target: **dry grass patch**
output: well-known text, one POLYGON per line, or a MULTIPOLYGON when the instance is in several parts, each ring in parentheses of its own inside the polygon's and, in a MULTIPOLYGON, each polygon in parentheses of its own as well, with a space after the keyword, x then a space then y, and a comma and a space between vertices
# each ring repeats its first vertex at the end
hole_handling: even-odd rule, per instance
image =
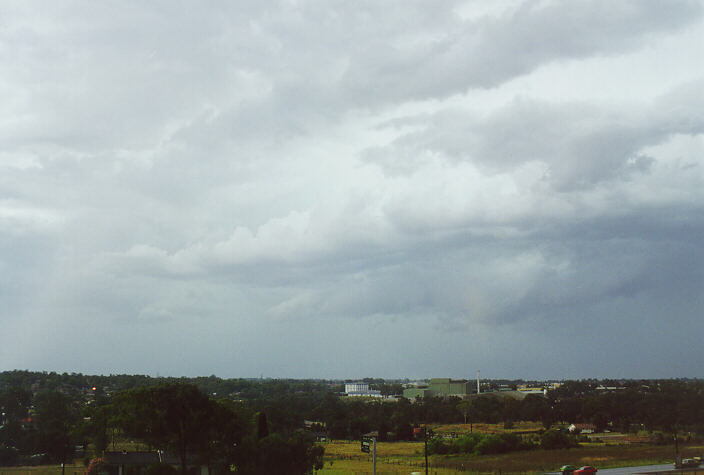
MULTIPOLYGON (((60 465, 45 465, 41 466, 9 467, 4 467, 0 468, 0 475, 60 475, 62 472, 60 465)), ((74 465, 66 465, 65 470, 65 475, 85 475, 85 467, 81 464, 76 464, 74 465)))
MULTIPOLYGON (((421 442, 377 442, 377 457, 410 457, 422 455, 424 444, 421 442)), ((325 457, 335 458, 333 457, 346 458, 363 458, 370 457, 368 454, 362 453, 359 441, 332 441, 327 443, 321 444, 325 449, 325 457)))
MULTIPOLYGON (((371 458, 368 460, 334 460, 332 466, 327 460, 323 469, 316 472, 319 475, 338 475, 347 474, 362 475, 371 474, 373 470, 371 458)), ((403 474, 407 475, 414 472, 424 473, 424 466, 422 461, 402 461, 390 462, 377 460, 377 475, 394 474, 403 474)), ((440 475, 460 475, 464 472, 449 468, 434 468, 431 463, 430 468, 430 473, 440 475)))
MULTIPOLYGON (((630 445, 603 445, 560 450, 530 450, 498 455, 474 456, 464 455, 430 456, 430 464, 431 473, 447 475, 465 472, 486 473, 521 473, 555 471, 564 464, 585 465, 593 465, 601 468, 646 465, 672 462, 674 458, 674 446, 630 445)), ((389 474, 419 472, 424 472, 423 442, 385 442, 377 444, 377 472, 389 474)), ((372 456, 360 452, 360 443, 356 441, 334 441, 325 444, 325 469, 320 474, 357 474, 372 473, 372 456)), ((700 445, 688 445, 680 449, 684 457, 690 457, 704 453, 704 448, 700 445)))
POLYGON ((453 432, 459 435, 467 434, 471 432, 486 434, 517 433, 538 432, 543 428, 542 424, 536 422, 524 421, 514 423, 513 429, 505 429, 503 423, 497 424, 489 424, 483 423, 471 424, 440 424, 428 425, 437 433, 443 435, 448 435, 453 432))

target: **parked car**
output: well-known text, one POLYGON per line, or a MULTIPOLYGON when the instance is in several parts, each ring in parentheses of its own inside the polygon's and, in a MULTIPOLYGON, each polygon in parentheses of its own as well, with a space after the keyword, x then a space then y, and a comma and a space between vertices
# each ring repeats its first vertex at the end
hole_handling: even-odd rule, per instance
POLYGON ((576 466, 572 465, 565 465, 560 468, 561 475, 572 475, 577 468, 576 466))
POLYGON ((592 466, 583 466, 577 470, 576 469, 573 473, 574 475, 583 474, 592 474, 597 472, 596 468, 592 466))

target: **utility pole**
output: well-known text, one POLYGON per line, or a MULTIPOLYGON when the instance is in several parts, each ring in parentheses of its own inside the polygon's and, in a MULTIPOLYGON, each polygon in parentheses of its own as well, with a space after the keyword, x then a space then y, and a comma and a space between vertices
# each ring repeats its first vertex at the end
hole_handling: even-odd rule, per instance
POLYGON ((361 452, 367 453, 372 452, 373 462, 373 474, 376 475, 376 437, 372 436, 362 436, 361 441, 361 452), (370 451, 370 441, 372 446, 370 451))
POLYGON ((432 438, 433 434, 432 430, 428 431, 427 426, 424 426, 423 429, 424 445, 425 451, 424 449, 425 459, 425 474, 428 475, 429 471, 428 455, 428 448, 427 444, 429 435, 432 438))
POLYGON ((424 432, 423 430, 424 436, 424 443, 425 451, 424 449, 425 459, 425 474, 428 475, 428 455, 427 440, 428 442, 427 428, 424 427, 424 432))
POLYGON ((679 451, 677 433, 677 429, 675 429, 673 434, 675 446, 675 468, 677 468, 681 467, 682 463, 682 457, 679 451))

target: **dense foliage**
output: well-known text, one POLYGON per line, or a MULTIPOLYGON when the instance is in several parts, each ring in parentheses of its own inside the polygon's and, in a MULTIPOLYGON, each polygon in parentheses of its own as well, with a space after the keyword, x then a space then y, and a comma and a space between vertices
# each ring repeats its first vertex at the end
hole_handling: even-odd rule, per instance
MULTIPOLYGON (((59 463, 76 455, 75 448, 89 443, 95 454, 100 456, 115 432, 140 440, 154 448, 162 448, 179 456, 184 464, 188 453, 225 472, 236 466, 241 474, 278 469, 270 464, 283 463, 310 471, 323 457, 312 441, 316 438, 355 439, 371 431, 377 431, 379 440, 413 440, 415 426, 432 423, 503 423, 507 428, 517 421, 540 421, 547 430, 531 444, 554 448, 573 446, 575 440, 558 431, 547 431, 557 423, 592 423, 598 431, 608 428, 625 432, 643 429, 671 434, 684 431, 704 437, 704 382, 697 380, 601 381, 568 381, 544 395, 515 398, 506 391, 496 391, 462 400, 458 398, 428 398, 415 401, 339 397, 344 381, 322 381, 201 378, 155 378, 137 375, 90 376, 86 375, 13 371, 0 373, 0 466, 33 463, 59 463)), ((429 443, 435 453, 490 453, 527 448, 519 436, 481 436, 472 434, 450 441, 438 439, 429 443)), ((368 378, 367 383, 385 393, 400 393, 400 383, 368 378)), ((517 382, 501 382, 502 388, 515 387, 517 382)))
POLYGON ((504 453, 521 450, 526 450, 534 448, 533 444, 525 441, 518 435, 509 433, 501 434, 482 434, 475 433, 471 434, 467 434, 455 439, 446 439, 438 437, 433 438, 428 441, 428 454, 470 454, 483 455, 504 453))

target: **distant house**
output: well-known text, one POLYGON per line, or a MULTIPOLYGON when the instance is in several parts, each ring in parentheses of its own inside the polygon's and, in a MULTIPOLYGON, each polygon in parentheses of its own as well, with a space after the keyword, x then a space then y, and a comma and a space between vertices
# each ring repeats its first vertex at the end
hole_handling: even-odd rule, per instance
POLYGON ((569 433, 581 433, 585 434, 590 433, 594 433, 596 428, 593 424, 583 423, 576 424, 571 424, 568 428, 569 433))

